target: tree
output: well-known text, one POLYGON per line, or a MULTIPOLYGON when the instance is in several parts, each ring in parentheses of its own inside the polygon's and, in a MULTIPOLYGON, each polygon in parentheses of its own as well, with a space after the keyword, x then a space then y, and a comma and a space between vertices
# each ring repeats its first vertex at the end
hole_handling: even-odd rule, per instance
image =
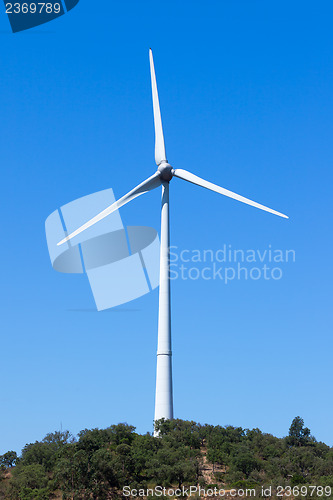
POLYGON ((226 459, 225 453, 224 453, 223 449, 219 448, 210 448, 207 452, 207 460, 213 464, 213 473, 215 470, 215 464, 223 465, 225 463, 226 459))
POLYGON ((136 483, 142 482, 148 479, 147 468, 151 461, 153 456, 154 458, 158 450, 162 448, 163 444, 163 440, 154 438, 151 434, 147 433, 146 435, 137 435, 133 441, 131 448, 131 454, 133 461, 133 473, 136 483))
POLYGON ((117 446, 120 444, 125 444, 130 445, 135 437, 135 427, 127 424, 128 423, 118 423, 120 424, 110 426, 107 430, 111 438, 112 443, 117 446))
POLYGON ((125 474, 125 467, 127 470, 131 468, 132 461, 131 456, 131 448, 128 444, 122 443, 123 444, 119 444, 116 448, 116 453, 119 458, 119 462, 120 461, 123 474, 125 474))
POLYGON ((100 449, 101 447, 106 446, 110 443, 110 436, 107 429, 102 430, 98 429, 94 429, 90 430, 86 429, 79 432, 78 437, 79 435, 79 440, 77 444, 78 448, 83 450, 90 456, 96 451, 100 449))
POLYGON ((16 462, 17 458, 17 455, 15 451, 9 451, 4 454, 5 455, 0 456, 0 467, 1 465, 7 468, 10 468, 14 466, 16 462))
POLYGON ((244 452, 246 453, 240 453, 232 459, 232 464, 234 469, 241 472, 247 477, 248 477, 251 472, 255 470, 260 470, 260 464, 258 460, 249 453, 244 452))
POLYGON ((76 495, 80 495, 80 493, 85 491, 89 486, 91 478, 89 462, 89 458, 87 452, 82 449, 78 449, 78 444, 68 445, 62 452, 62 456, 57 461, 53 470, 54 478, 56 486, 60 488, 64 492, 70 492, 76 499, 76 495))
POLYGON ((62 432, 48 433, 42 441, 38 441, 25 445, 22 451, 22 461, 23 465, 39 464, 45 467, 46 471, 51 472, 55 464, 57 459, 60 455, 63 448, 68 444, 73 442, 73 439, 71 435, 68 431, 62 432))
POLYGON ((200 426, 196 422, 192 421, 184 421, 180 419, 174 419, 166 420, 163 418, 154 422, 155 431, 159 434, 160 437, 164 436, 171 435, 180 442, 194 449, 199 449, 202 441, 200 434, 200 426))
POLYGON ((14 499, 25 500, 35 499, 42 500, 50 498, 49 492, 47 487, 49 479, 44 467, 39 464, 33 464, 24 466, 23 464, 19 464, 15 469, 11 481, 11 486, 10 497, 14 499))
POLYGON ((300 416, 296 416, 293 420, 291 425, 289 429, 289 435, 287 439, 287 443, 291 446, 303 446, 310 443, 313 439, 311 441, 310 429, 304 426, 304 420, 300 416))
MULTIPOLYGON (((91 478, 89 489, 93 498, 97 500, 102 500, 110 498, 109 495, 113 488, 118 487, 121 481, 119 479, 123 480, 123 484, 127 482, 125 477, 121 478, 121 470, 113 452, 112 452, 104 448, 95 452, 92 458, 90 465, 91 471, 90 470, 91 478)), ((126 445, 118 445, 121 446, 128 446, 126 445)))

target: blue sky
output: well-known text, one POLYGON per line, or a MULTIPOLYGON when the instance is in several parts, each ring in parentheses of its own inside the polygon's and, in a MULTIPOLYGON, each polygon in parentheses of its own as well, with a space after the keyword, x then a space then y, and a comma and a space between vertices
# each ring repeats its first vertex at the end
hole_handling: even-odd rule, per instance
MULTIPOLYGON (((61 427, 75 433, 84 428, 104 427, 123 421, 135 425, 140 433, 153 430, 158 298, 158 290, 122 307, 98 313, 85 277, 59 274, 51 268, 44 232, 45 218, 58 207, 86 194, 112 187, 117 198, 154 172, 154 142, 148 52, 153 47, 168 158, 173 167, 185 169, 289 215, 289 222, 175 179, 171 183, 172 244, 180 249, 219 250, 224 244, 241 249, 294 249, 297 261, 283 265, 282 280, 235 280, 226 285, 219 280, 178 280, 172 283, 174 393, 175 417, 214 424, 256 427, 278 436, 286 435, 292 419, 300 414, 317 439, 332 445, 332 263, 332 197, 333 35, 331 24, 333 9, 331 2, 288 1, 151 1, 97 2, 81 0, 76 8, 63 17, 32 30, 12 35, 3 7, 0 14, 1 68, 0 84, 2 193, 2 243, 0 251, 2 265, 1 336, 0 453, 17 449, 61 427)), ((160 192, 156 191, 122 208, 121 215, 125 224, 159 227, 160 192)))

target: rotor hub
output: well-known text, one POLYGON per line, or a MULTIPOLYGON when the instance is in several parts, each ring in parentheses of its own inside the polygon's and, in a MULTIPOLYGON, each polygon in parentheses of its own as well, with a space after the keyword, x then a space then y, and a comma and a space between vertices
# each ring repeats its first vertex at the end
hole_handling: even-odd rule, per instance
POLYGON ((173 169, 170 164, 166 163, 168 162, 163 162, 158 166, 158 170, 160 173, 160 177, 163 181, 167 181, 168 182, 172 179, 173 175, 173 169))

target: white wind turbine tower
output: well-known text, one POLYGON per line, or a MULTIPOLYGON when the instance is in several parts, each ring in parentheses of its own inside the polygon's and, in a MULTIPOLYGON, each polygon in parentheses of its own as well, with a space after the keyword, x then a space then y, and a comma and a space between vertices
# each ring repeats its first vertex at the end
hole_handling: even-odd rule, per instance
POLYGON ((172 168, 168 162, 166 156, 160 109, 156 81, 152 50, 149 50, 150 62, 155 133, 155 159, 158 169, 154 174, 79 228, 58 243, 60 245, 76 236, 135 198, 162 185, 161 228, 160 268, 159 309, 158 332, 157 367, 156 380, 155 413, 155 421, 162 418, 173 419, 172 361, 171 338, 170 276, 169 265, 170 232, 169 209, 169 184, 173 177, 176 177, 252 206, 284 218, 289 218, 283 214, 209 182, 185 170, 172 168))

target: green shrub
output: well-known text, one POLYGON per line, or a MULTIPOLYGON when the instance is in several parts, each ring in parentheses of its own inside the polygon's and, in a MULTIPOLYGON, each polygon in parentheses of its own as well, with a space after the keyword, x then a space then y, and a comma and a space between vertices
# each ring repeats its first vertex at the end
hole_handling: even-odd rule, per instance
POLYGON ((306 479, 300 474, 295 474, 291 477, 290 481, 290 485, 293 486, 304 484, 306 483, 306 479))

